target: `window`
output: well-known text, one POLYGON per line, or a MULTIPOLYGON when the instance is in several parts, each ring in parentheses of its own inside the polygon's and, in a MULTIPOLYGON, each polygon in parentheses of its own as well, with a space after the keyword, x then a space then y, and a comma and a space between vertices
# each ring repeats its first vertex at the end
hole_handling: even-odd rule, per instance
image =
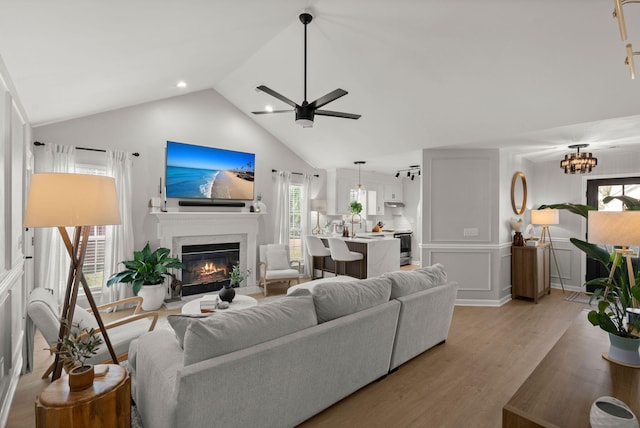
POLYGON ((302 225, 301 221, 302 217, 301 206, 301 200, 302 186, 292 184, 289 188, 289 240, 290 260, 298 260, 302 261, 302 248, 301 237, 302 225))
MULTIPOLYGON (((89 233, 83 268, 83 272, 89 288, 101 288, 104 280, 105 233, 106 225, 90 226, 89 233)), ((76 172, 80 174, 102 175, 106 175, 106 167, 98 165, 76 164, 76 172)))

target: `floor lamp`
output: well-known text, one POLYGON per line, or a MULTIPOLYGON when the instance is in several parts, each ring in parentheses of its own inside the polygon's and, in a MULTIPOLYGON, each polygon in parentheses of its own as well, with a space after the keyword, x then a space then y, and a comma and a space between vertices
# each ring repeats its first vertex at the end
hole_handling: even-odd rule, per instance
MULTIPOLYGON (((628 249, 627 246, 636 246, 640 244, 640 211, 624 211, 620 212, 598 211, 589 211, 588 216, 588 242, 609 245, 621 246, 622 248, 616 249, 612 268, 608 279, 609 285, 613 280, 614 274, 621 257, 625 257, 626 261, 629 283, 631 287, 636 286, 631 257, 636 255, 634 251, 628 249)), ((634 299, 633 304, 634 308, 638 308, 638 302, 634 299)))
POLYGON ((559 211, 556 209, 545 209, 541 210, 531 210, 531 223, 535 225, 542 225, 542 231, 539 243, 546 243, 546 238, 548 238, 550 248, 558 274, 563 292, 565 291, 561 273, 552 241, 548 225, 555 225, 559 224, 559 211))
POLYGON ((312 234, 315 235, 321 234, 322 230, 320 227, 319 220, 320 212, 325 211, 326 209, 326 200, 314 199, 310 203, 310 210, 316 212, 317 216, 317 222, 316 227, 312 230, 312 234))
POLYGON ((53 372, 52 381, 60 377, 62 366, 59 356, 63 339, 69 335, 69 325, 72 321, 80 283, 82 285, 114 364, 119 363, 90 290, 84 277, 82 270, 90 226, 120 224, 120 216, 114 178, 91 175, 60 173, 40 173, 32 175, 24 221, 25 227, 57 227, 70 257, 70 264, 64 300, 53 372), (67 227, 74 227, 73 242, 67 232, 67 227))

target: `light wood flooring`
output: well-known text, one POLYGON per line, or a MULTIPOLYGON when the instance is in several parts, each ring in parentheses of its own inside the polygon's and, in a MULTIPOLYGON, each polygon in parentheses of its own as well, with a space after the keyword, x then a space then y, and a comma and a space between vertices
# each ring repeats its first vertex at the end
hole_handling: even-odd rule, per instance
MULTIPOLYGON (((551 295, 543 297, 537 305, 525 300, 514 300, 499 308, 467 307, 456 307, 448 340, 445 344, 436 347, 413 359, 385 378, 367 386, 302 424, 302 427, 345 427, 350 426, 393 427, 501 427, 501 409, 573 321, 588 305, 564 300, 563 291, 553 290, 551 295)), ((20 378, 6 428, 35 426, 34 402, 38 394, 49 382, 39 378, 52 360, 43 349, 45 345, 42 337, 36 337, 35 371, 20 378)), ((285 286, 269 286, 269 296, 286 292, 285 286)), ((104 315, 105 323, 114 316, 123 316, 126 311, 104 315)), ((161 317, 178 311, 162 311, 161 317)))

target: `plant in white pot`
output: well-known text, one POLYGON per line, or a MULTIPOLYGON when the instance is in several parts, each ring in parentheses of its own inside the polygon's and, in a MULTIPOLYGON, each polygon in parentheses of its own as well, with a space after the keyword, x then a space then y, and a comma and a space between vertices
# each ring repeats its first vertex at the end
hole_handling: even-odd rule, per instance
MULTIPOLYGON (((588 281, 586 285, 594 285, 599 287, 591 297, 590 302, 597 301, 597 309, 588 312, 588 319, 594 326, 598 326, 609 334, 610 342, 609 352, 604 356, 611 361, 640 368, 640 316, 638 316, 638 301, 640 301, 640 287, 634 284, 640 282, 640 274, 636 274, 624 263, 622 258, 616 256, 616 251, 611 253, 603 246, 570 237, 570 241, 590 258, 602 264, 609 275, 605 278, 598 278, 588 281)), ((547 207, 560 209, 564 209, 587 218, 590 211, 596 211, 595 207, 575 204, 555 204, 547 207)), ((640 211, 640 200, 624 196, 608 197, 602 200, 605 204, 614 199, 618 199, 622 201, 628 211, 640 211)))
MULTIPOLYGON (((96 354, 99 347, 103 342, 101 337, 94 328, 81 328, 80 324, 73 324, 67 337, 60 340, 61 346, 58 352, 68 370, 68 383, 71 391, 79 391, 89 387, 93 384, 94 376, 94 366, 86 363, 87 359, 96 354)), ((66 319, 61 321, 68 326, 66 319)))
POLYGON ((134 251, 134 259, 122 262, 126 269, 113 275, 107 282, 107 287, 117 283, 131 283, 134 294, 143 297, 142 309, 146 311, 159 309, 162 304, 166 293, 166 288, 164 284, 165 277, 171 275, 168 269, 180 269, 184 267, 180 260, 170 256, 170 250, 166 248, 160 247, 152 252, 148 242, 141 251, 134 251))

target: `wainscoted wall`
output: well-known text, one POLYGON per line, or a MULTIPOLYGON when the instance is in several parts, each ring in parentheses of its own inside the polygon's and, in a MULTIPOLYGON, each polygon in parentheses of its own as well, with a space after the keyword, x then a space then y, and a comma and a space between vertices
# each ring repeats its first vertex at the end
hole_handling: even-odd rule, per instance
POLYGON ((0 237, 0 426, 5 426, 8 416, 9 410, 23 365, 23 350, 25 323, 25 303, 27 294, 31 286, 25 278, 25 267, 23 243, 26 237, 23 232, 24 172, 31 164, 25 148, 27 142, 31 137, 31 129, 27 121, 3 62, 0 57, 0 237))
POLYGON ((500 152, 496 150, 423 150, 423 212, 422 233, 423 241, 421 245, 422 265, 441 263, 446 267, 449 279, 460 283, 456 304, 465 304, 487 306, 499 306, 510 298, 510 270, 506 268, 510 263, 510 243, 500 242, 501 228, 505 227, 501 219, 500 175, 500 152))

